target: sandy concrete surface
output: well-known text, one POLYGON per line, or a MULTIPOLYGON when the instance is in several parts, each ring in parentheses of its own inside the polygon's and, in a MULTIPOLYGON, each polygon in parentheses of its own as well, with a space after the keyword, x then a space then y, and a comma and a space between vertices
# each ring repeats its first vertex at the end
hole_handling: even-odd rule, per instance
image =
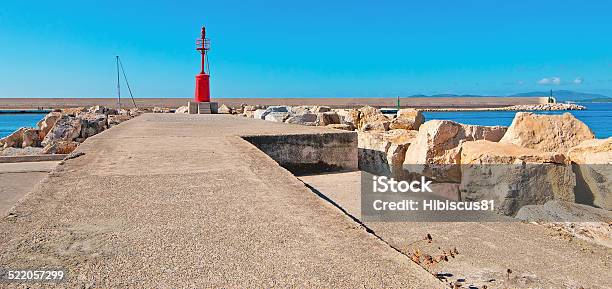
MULTIPOLYGON (((463 288, 473 285, 481 289, 484 284, 489 288, 612 288, 611 266, 612 262, 612 250, 608 248, 583 241, 542 226, 517 222, 451 222, 366 222, 365 226, 391 245, 406 254, 411 254, 417 249, 423 253, 434 256, 442 250, 457 248, 459 254, 447 262, 442 262, 432 266, 422 265, 429 271, 447 273, 448 282, 465 279, 463 288), (432 236, 433 242, 421 241, 428 233, 432 236), (507 268, 513 270, 508 280, 507 268)), ((356 218, 360 218, 360 172, 342 173, 299 177, 306 183, 329 198, 348 213, 356 218)))
POLYGON ((54 161, 46 161, 44 162, 33 162, 11 163, 0 163, 0 218, 5 217, 13 206, 28 193, 42 180, 46 177, 51 170, 60 162, 54 161))
MULTIPOLYGON (((525 104, 539 104, 547 102, 547 97, 412 97, 400 99, 400 106, 405 107, 434 108, 482 108, 501 107, 525 104)), ((212 101, 231 106, 239 106, 243 103, 254 105, 323 105, 342 108, 353 107, 360 107, 366 105, 378 107, 397 107, 397 101, 396 97, 384 98, 350 98, 345 98, 213 98, 212 101)), ((18 109, 59 108, 102 105, 110 107, 117 106, 117 98, 0 98, 0 109, 18 109)), ((167 107, 174 108, 187 105, 191 98, 136 98, 136 104, 140 107, 167 107)), ((130 98, 122 100, 124 107, 133 107, 130 98)))
POLYGON ((69 279, 62 286, 103 288, 118 287, 242 287, 351 287, 441 288, 443 283, 346 216, 339 210, 312 192, 300 181, 266 155, 238 135, 324 133, 329 129, 267 122, 231 116, 214 115, 145 114, 86 140, 78 149, 86 155, 65 161, 16 206, 11 214, 0 221, 0 268, 30 267, 66 267, 69 279))

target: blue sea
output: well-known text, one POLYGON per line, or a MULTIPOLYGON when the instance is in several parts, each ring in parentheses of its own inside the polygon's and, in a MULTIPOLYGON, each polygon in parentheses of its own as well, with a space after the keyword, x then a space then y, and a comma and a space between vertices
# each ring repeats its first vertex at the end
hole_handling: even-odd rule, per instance
MULTIPOLYGON (((443 120, 450 120, 465 124, 493 126, 495 125, 508 126, 511 124, 516 112, 512 111, 473 111, 468 112, 425 112, 424 115, 426 120, 438 119, 443 120)), ((570 111, 569 112, 589 126, 597 138, 607 138, 612 136, 612 103, 577 103, 587 107, 587 110, 577 111, 570 111)), ((559 115, 568 111, 537 111, 536 114, 559 115)))
MULTIPOLYGON (((473 112, 424 112, 426 120, 438 119, 445 120, 452 120, 460 123, 491 126, 495 125, 510 126, 516 112, 510 111, 477 111, 473 112)), ((582 111, 571 111, 572 114, 587 124, 593 131, 598 138, 607 138, 612 136, 612 103, 581 103, 589 109, 582 111)), ((0 114, 0 138, 8 135, 20 127, 34 127, 38 121, 42 119, 45 114, 0 114)), ((539 111, 538 114, 561 114, 566 111, 539 111)))
POLYGON ((36 127, 37 122, 41 120, 47 114, 45 113, 40 114, 36 113, 18 114, 6 113, 8 114, 0 113, 0 138, 4 137, 10 134, 21 127, 36 127))

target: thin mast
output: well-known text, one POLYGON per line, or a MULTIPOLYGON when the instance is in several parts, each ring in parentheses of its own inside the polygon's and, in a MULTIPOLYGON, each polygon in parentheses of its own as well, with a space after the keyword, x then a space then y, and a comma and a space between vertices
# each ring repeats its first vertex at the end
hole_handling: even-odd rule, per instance
POLYGON ((124 68, 120 59, 119 57, 118 59, 119 65, 121 69, 125 81, 130 95, 132 100, 132 102, 135 108, 138 108, 136 104, 132 93, 131 88, 128 81, 124 68))
POLYGON ((117 54, 116 58, 116 62, 117 78, 117 87, 118 101, 118 105, 119 111, 121 108, 121 100, 120 83, 120 79, 119 62, 119 57, 117 54))

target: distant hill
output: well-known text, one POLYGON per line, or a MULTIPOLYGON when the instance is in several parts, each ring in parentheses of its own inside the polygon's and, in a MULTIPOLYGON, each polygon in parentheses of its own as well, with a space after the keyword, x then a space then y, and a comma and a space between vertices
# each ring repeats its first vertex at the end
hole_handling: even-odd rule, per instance
MULTIPOLYGON (((572 101, 579 102, 592 102, 592 100, 598 100, 601 102, 608 102, 607 99, 612 99, 612 98, 604 95, 591 93, 584 93, 566 90, 556 90, 558 91, 553 91, 553 95, 558 102, 572 101)), ((549 91, 539 91, 535 92, 531 92, 515 94, 510 96, 521 97, 547 96, 551 95, 549 91)))
MULTIPOLYGON (((419 94, 415 95, 407 96, 409 99, 410 97, 417 98, 427 97, 434 98, 441 98, 460 97, 494 97, 496 96, 488 95, 477 95, 465 94, 461 95, 455 94, 440 94, 428 95, 422 94, 419 94)), ((403 95, 402 98, 404 98, 403 95)))
POLYGON ((610 97, 605 97, 603 98, 599 98, 591 99, 581 100, 581 102, 596 103, 612 103, 612 98, 610 97))

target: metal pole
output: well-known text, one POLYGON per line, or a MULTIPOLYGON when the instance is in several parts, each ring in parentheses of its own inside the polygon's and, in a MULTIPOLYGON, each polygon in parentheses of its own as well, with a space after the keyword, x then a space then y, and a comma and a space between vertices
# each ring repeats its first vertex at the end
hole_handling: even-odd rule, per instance
POLYGON ((202 49, 201 54, 201 73, 199 74, 204 74, 205 60, 205 54, 204 49, 202 49))
POLYGON ((120 79, 119 62, 119 57, 117 54, 116 58, 116 62, 117 78, 117 85, 118 103, 118 109, 121 110, 121 100, 120 83, 120 79))
POLYGON ((121 71, 124 77, 125 82, 132 100, 132 102, 135 108, 138 108, 135 102, 132 91, 131 90, 131 86, 130 88, 129 82, 126 75, 124 68, 119 58, 119 66, 120 64, 121 71))

